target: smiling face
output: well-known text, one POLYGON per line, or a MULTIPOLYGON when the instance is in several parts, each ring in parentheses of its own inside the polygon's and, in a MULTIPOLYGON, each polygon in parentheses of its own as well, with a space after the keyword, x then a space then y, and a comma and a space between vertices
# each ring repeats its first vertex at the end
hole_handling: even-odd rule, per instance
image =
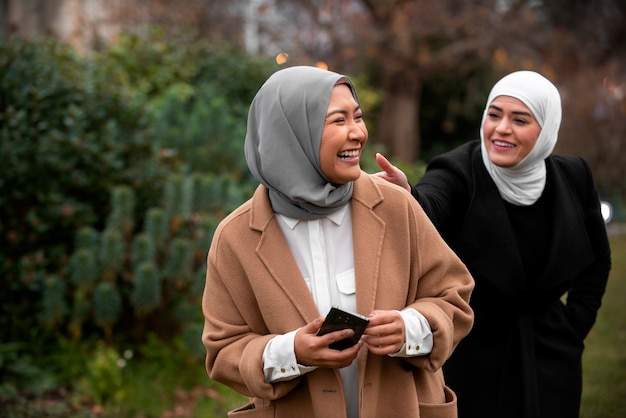
POLYGON ((498 96, 490 103, 483 125, 483 133, 484 143, 490 159, 495 165, 502 167, 513 167, 525 158, 533 148, 541 131, 541 127, 528 107, 521 100, 507 96, 498 96))
POLYGON ((360 158, 362 150, 368 138, 368 133, 361 108, 353 96, 349 87, 345 84, 338 84, 333 88, 323 128, 320 149, 320 165, 323 172, 333 184, 343 184, 357 180, 361 173, 360 158))

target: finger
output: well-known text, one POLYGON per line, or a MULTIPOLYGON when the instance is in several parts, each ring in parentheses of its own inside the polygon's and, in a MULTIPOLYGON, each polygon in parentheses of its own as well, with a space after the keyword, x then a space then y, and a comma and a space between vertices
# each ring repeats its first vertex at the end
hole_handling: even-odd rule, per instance
POLYGON ((360 342, 353 346, 340 351, 340 350, 329 349, 327 359, 328 363, 327 367, 340 368, 346 367, 350 365, 354 360, 357 356, 360 349, 364 343, 360 342))
POLYGON ((349 329, 338 330, 340 331, 334 331, 324 335, 320 337, 325 339, 325 344, 330 345, 335 342, 337 342, 350 337, 354 335, 354 330, 347 328, 349 329))
POLYGON ((302 328, 303 331, 309 334, 316 334, 319 330, 321 327, 323 323, 323 317, 319 317, 307 324, 303 327, 302 328))
POLYGON ((393 175, 394 173, 395 167, 380 153, 376 153, 375 159, 376 158, 377 163, 382 170, 389 175, 393 175))

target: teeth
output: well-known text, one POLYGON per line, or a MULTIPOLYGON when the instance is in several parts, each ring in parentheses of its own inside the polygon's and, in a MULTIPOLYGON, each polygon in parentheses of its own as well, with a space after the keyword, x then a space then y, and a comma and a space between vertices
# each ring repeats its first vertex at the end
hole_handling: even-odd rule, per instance
POLYGON ((505 142, 494 140, 496 141, 493 141, 495 146, 496 145, 502 147, 507 147, 511 148, 515 147, 511 144, 505 142))
POLYGON ((338 156, 341 158, 351 158, 358 157, 359 155, 359 151, 357 150, 354 150, 350 151, 344 151, 339 153, 338 156))

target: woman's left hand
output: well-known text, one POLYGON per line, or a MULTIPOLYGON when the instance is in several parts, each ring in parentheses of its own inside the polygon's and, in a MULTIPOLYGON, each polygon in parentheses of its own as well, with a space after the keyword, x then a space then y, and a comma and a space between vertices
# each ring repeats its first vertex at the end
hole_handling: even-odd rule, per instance
POLYGON ((370 321, 361 339, 362 341, 366 343, 370 352, 380 355, 385 355, 397 353, 402 347, 405 342, 405 330, 404 321, 400 313, 394 310, 374 310, 368 316, 370 321))

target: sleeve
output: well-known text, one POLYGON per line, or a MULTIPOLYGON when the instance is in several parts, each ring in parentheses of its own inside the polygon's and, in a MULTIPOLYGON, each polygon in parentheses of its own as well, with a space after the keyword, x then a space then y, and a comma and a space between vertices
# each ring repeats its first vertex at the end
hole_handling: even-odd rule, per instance
POLYGON ((611 266, 611 253, 605 224, 601 212, 599 195, 592 177, 591 171, 587 163, 581 158, 583 178, 579 179, 573 186, 577 188, 577 192, 579 196, 585 225, 594 254, 594 262, 575 277, 568 291, 566 308, 572 325, 582 340, 586 337, 595 322, 606 287, 611 266))
POLYGON ((265 381, 271 383, 290 380, 316 369, 317 367, 301 365, 297 363, 294 348, 294 341, 297 330, 286 334, 277 336, 270 340, 265 348, 263 355, 264 371, 265 381))
POLYGON ((411 187, 411 193, 421 206, 438 231, 445 235, 446 231, 450 231, 457 227, 453 222, 464 217, 457 212, 466 210, 469 204, 470 194, 470 186, 467 178, 470 168, 462 166, 465 162, 470 163, 470 155, 456 153, 450 154, 445 154, 432 160, 428 165, 425 174, 416 184, 411 187))
POLYGON ((408 291, 414 301, 407 306, 422 314, 432 330, 433 350, 427 355, 404 359, 420 368, 433 371, 439 369, 450 356, 458 344, 469 332, 473 324, 474 314, 469 304, 469 299, 474 287, 474 281, 466 266, 446 243, 425 214, 420 205, 413 201, 411 205, 412 221, 409 229, 411 238, 415 241, 411 244, 412 275, 415 279, 410 286, 416 286, 408 291))
POLYGON ((425 317, 414 309, 409 308, 399 312, 404 321, 406 330, 405 343, 397 353, 390 355, 390 357, 410 357, 430 354, 432 350, 433 344, 433 335, 429 324, 425 317))
POLYGON ((242 262, 241 252, 250 250, 245 246, 254 245, 253 240, 241 240, 238 228, 225 231, 221 223, 216 230, 208 255, 206 280, 202 303, 204 322, 202 341, 206 349, 206 370, 212 380, 221 383, 246 396, 251 396, 267 399, 277 399, 286 395, 301 381, 297 376, 288 381, 269 383, 265 381, 263 355, 266 345, 277 335, 269 332, 261 314, 255 306, 249 275, 254 274, 250 267, 242 262))

